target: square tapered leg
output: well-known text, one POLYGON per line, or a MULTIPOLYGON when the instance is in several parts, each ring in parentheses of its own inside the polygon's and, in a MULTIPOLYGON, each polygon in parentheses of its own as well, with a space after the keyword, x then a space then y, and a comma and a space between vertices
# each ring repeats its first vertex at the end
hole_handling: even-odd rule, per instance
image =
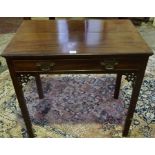
POLYGON ((119 73, 117 75, 115 88, 114 97, 116 99, 118 99, 120 90, 121 83, 122 75, 123 74, 119 73))
POLYGON ((40 100, 41 99, 44 97, 43 92, 42 85, 41 81, 40 76, 39 74, 36 74, 35 77, 37 89, 40 100))

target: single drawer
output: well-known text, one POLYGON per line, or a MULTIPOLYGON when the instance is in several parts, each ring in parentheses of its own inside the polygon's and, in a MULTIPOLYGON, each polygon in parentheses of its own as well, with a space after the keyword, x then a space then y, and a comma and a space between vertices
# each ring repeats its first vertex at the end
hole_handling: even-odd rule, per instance
POLYGON ((13 60, 15 71, 41 72, 60 72, 75 71, 79 71, 83 72, 90 71, 102 72, 103 71, 114 71, 132 69, 130 70, 135 70, 139 68, 141 64, 141 62, 136 60, 120 59, 98 59, 92 60, 94 59, 63 59, 59 59, 55 60, 13 60))

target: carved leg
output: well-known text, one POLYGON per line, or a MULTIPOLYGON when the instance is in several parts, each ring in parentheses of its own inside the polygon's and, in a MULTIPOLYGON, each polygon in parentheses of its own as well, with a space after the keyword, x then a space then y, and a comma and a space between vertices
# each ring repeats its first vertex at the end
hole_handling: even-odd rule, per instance
POLYGON ((133 89, 131 98, 130 103, 128 110, 128 111, 124 127, 123 134, 124 137, 128 136, 129 129, 132 121, 133 116, 135 109, 139 94, 140 90, 144 75, 144 71, 140 71, 142 72, 138 72, 137 74, 133 74, 133 73, 129 75, 130 76, 126 78, 129 80, 130 79, 133 83, 133 89))
POLYGON ((40 76, 41 75, 37 74, 35 76, 37 88, 39 97, 41 99, 44 97, 43 92, 42 85, 41 81, 40 76))
POLYGON ((121 83, 122 75, 123 74, 119 73, 117 75, 115 88, 114 97, 116 99, 118 99, 120 88, 121 83))

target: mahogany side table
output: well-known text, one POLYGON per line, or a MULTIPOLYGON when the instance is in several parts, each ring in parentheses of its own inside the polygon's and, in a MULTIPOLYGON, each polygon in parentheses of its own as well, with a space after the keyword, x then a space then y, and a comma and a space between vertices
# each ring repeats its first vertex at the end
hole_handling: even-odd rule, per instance
POLYGON ((123 136, 128 136, 129 129, 131 123, 138 98, 145 70, 149 56, 153 54, 152 50, 148 46, 134 27, 130 20, 93 20, 89 19, 80 21, 68 20, 42 21, 23 21, 16 34, 3 53, 2 56, 6 58, 7 63, 21 111, 23 116, 29 137, 34 137, 31 121, 24 97, 22 88, 23 84, 28 82, 31 76, 35 77, 38 90, 39 98, 43 98, 43 92, 39 74, 56 74, 60 73, 67 74, 79 74, 96 73, 94 74, 112 73, 117 74, 115 91, 114 94, 114 98, 118 99, 122 75, 125 75, 127 80, 132 82, 133 90, 123 132, 123 136))

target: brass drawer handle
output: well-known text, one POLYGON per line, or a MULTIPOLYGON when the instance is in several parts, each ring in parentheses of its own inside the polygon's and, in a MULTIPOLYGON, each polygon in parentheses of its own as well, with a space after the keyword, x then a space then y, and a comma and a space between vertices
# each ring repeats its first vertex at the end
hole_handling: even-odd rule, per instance
POLYGON ((39 63, 36 63, 36 66, 42 71, 51 71, 55 65, 55 63, 43 62, 39 63))
POLYGON ((105 60, 105 61, 100 63, 102 67, 103 66, 106 70, 114 70, 116 65, 119 65, 117 64, 119 63, 114 60, 105 60))

